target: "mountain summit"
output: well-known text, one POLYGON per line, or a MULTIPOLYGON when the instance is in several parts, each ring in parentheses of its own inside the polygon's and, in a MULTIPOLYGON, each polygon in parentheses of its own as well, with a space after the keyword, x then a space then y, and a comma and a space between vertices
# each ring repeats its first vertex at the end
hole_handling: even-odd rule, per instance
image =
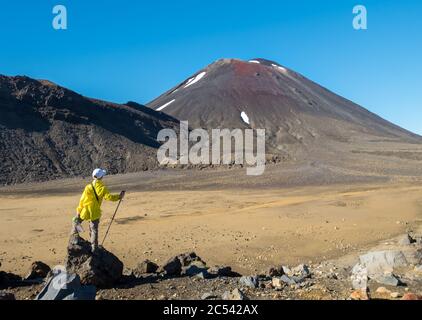
POLYGON ((315 147, 329 149, 336 143, 351 144, 367 141, 384 140, 404 142, 421 142, 420 137, 385 120, 352 102, 328 90, 297 73, 273 61, 258 58, 247 61, 235 59, 223 59, 215 62, 147 104, 150 108, 164 112, 181 120, 188 120, 191 128, 262 128, 267 130, 267 149, 274 153, 288 153, 294 156, 302 152, 308 153, 315 147))

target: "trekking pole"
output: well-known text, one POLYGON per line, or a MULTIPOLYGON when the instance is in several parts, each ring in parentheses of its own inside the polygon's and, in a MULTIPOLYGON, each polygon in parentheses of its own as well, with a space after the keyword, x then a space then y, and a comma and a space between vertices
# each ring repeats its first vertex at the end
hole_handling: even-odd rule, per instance
POLYGON ((109 225, 103 240, 101 245, 102 247, 104 243, 111 227, 113 221, 116 215, 120 205, 123 199, 120 199, 120 200, 112 217, 112 219, 109 225))

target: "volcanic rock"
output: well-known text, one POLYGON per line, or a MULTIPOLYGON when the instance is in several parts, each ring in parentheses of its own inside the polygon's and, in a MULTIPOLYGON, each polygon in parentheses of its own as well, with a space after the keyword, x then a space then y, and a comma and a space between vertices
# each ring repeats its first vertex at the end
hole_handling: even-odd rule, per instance
POLYGON ((141 275, 155 273, 159 268, 159 266, 153 262, 149 261, 150 260, 146 260, 139 263, 138 264, 135 269, 132 270, 133 274, 137 277, 140 277, 141 275))
POLYGON ((239 289, 237 288, 232 291, 227 291, 222 295, 222 299, 225 300, 247 300, 247 298, 243 292, 239 289))
POLYGON ((155 150, 160 146, 156 139, 159 131, 166 128, 178 130, 179 124, 174 118, 141 105, 133 103, 122 105, 88 98, 48 81, 31 79, 27 77, 9 77, 0 75, 0 157, 2 161, 0 168, 0 185, 37 181, 42 181, 73 176, 89 176, 93 168, 105 165, 111 174, 148 170, 158 167, 155 150))
POLYGON ((91 244, 77 235, 72 235, 68 245, 66 267, 67 272, 79 275, 82 284, 94 285, 99 288, 109 288, 114 286, 121 280, 123 271, 123 263, 113 254, 101 246, 93 255, 91 252, 91 244))
POLYGON ((42 262, 38 261, 32 263, 30 270, 28 274, 25 278, 27 280, 31 280, 42 279, 46 278, 49 273, 51 269, 48 265, 42 262))
POLYGON ((170 276, 180 276, 182 269, 182 264, 178 258, 179 257, 174 257, 170 259, 161 267, 160 272, 163 272, 165 275, 170 276))
POLYGON ((246 287, 253 288, 257 288, 259 284, 259 281, 257 276, 244 276, 240 278, 239 281, 240 284, 246 287))

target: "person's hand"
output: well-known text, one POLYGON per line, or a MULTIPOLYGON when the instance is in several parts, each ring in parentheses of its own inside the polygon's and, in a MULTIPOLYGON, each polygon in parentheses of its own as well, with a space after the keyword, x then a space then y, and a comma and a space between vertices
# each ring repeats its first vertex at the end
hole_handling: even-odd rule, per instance
POLYGON ((120 196, 120 198, 122 201, 125 196, 125 192, 127 191, 121 191, 120 196))

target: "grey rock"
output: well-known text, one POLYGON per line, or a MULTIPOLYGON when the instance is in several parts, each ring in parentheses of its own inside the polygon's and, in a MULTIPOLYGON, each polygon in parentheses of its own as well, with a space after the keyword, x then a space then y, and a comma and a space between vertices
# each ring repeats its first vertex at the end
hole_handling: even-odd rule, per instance
POLYGON ((139 277, 145 274, 151 274, 157 272, 157 271, 159 268, 159 266, 153 262, 152 262, 149 260, 145 260, 141 262, 133 269, 133 274, 137 277, 139 277))
POLYGON ((398 286, 402 283, 401 282, 394 274, 388 274, 384 275, 380 275, 372 279, 375 281, 380 284, 391 286, 398 286))
POLYGON ((243 292, 239 289, 237 288, 232 291, 227 291, 222 295, 222 299, 225 300, 247 300, 247 298, 243 292))
POLYGON ((415 239, 414 239, 408 234, 407 234, 403 236, 399 239, 398 243, 401 245, 409 245, 416 242, 415 239))
POLYGON ((282 266, 281 269, 282 269, 284 274, 289 275, 293 274, 292 273, 292 270, 287 266, 282 266))
POLYGON ((297 284, 296 280, 286 275, 284 275, 280 277, 280 280, 285 283, 289 285, 293 285, 297 284))
POLYGON ((259 285, 259 281, 257 276, 244 276, 240 278, 239 283, 244 286, 246 287, 253 288, 257 288, 259 285))
POLYGON ((308 277, 312 274, 311 273, 308 266, 304 264, 302 264, 292 269, 290 273, 295 276, 302 277, 308 277))
POLYGON ((66 269, 68 273, 76 273, 80 278, 82 284, 89 285, 94 285, 100 288, 109 288, 113 287, 121 280, 124 266, 122 262, 113 254, 102 247, 99 247, 95 254, 91 253, 91 244, 77 235, 73 235, 70 239, 67 254, 66 269))
POLYGON ((96 292, 96 287, 91 285, 85 286, 81 285, 80 277, 76 274, 70 274, 60 269, 52 270, 52 277, 50 277, 45 286, 35 299, 36 300, 95 300, 96 292))
POLYGON ((31 268, 28 274, 25 278, 25 280, 29 280, 42 279, 46 278, 49 273, 51 269, 48 265, 42 262, 38 261, 32 263, 31 268))
POLYGON ((201 296, 201 300, 209 300, 216 299, 219 297, 215 295, 216 294, 210 293, 205 293, 201 296))
POLYGON ((382 275, 388 272, 393 272, 394 268, 406 266, 408 263, 403 252, 399 251, 388 250, 386 251, 379 251, 369 252, 366 254, 360 256, 360 263, 367 271, 369 277, 375 277, 378 275, 382 275))
POLYGON ((9 301, 16 300, 14 294, 4 291, 0 291, 0 301, 9 301))
POLYGON ((362 289, 366 290, 368 286, 368 271, 366 267, 359 263, 353 267, 352 272, 351 278, 352 282, 352 287, 356 290, 362 290, 362 289))

